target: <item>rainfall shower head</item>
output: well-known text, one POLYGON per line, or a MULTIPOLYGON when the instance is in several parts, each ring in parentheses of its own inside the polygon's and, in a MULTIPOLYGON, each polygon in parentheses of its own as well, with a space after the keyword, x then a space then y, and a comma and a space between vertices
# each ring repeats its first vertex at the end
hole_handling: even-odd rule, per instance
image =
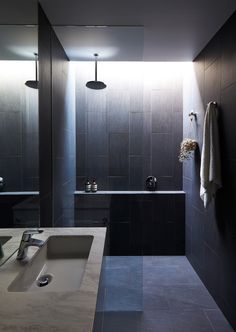
POLYGON ((95 80, 93 81, 89 81, 86 83, 86 87, 89 87, 87 88, 98 90, 106 88, 106 84, 104 82, 100 81, 97 80, 97 60, 98 54, 96 53, 94 54, 95 60, 95 80))
POLYGON ((25 85, 30 88, 37 89, 38 89, 38 84, 39 82, 35 80, 29 80, 25 82, 25 85))
POLYGON ((106 86, 102 81, 98 81, 94 80, 96 81, 89 81, 86 83, 86 87, 90 88, 91 89, 95 89, 97 90, 106 88, 106 86))
POLYGON ((39 83, 37 76, 38 76, 37 70, 37 66, 38 54, 36 53, 34 53, 35 57, 35 73, 36 79, 34 80, 27 80, 25 83, 26 86, 30 88, 37 89, 38 89, 39 83))

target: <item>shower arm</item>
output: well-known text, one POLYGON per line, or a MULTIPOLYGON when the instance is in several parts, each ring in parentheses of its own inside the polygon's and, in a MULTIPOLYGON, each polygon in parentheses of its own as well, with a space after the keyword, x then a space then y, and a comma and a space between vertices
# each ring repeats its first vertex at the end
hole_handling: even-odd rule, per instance
POLYGON ((38 80, 38 53, 34 53, 35 59, 35 73, 36 83, 38 80))
POLYGON ((97 56, 95 56, 95 80, 97 83, 97 56))
POLYGON ((35 73, 36 81, 38 81, 38 67, 37 58, 35 61, 35 73))

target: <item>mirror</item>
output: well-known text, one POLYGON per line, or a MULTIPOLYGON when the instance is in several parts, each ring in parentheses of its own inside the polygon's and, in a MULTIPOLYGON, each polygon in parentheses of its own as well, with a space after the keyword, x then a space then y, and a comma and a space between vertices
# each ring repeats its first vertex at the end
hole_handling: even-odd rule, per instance
POLYGON ((0 25, 0 216, 0 245, 2 251, 0 261, 5 260, 14 252, 19 243, 16 239, 16 235, 8 234, 7 229, 11 228, 39 226, 39 173, 38 156, 39 152, 38 145, 38 90, 29 87, 24 83, 29 80, 35 80, 36 70, 35 53, 38 53, 37 3, 36 1, 28 2, 22 1, 21 5, 15 1, 5 1, 1 4, 0 25))

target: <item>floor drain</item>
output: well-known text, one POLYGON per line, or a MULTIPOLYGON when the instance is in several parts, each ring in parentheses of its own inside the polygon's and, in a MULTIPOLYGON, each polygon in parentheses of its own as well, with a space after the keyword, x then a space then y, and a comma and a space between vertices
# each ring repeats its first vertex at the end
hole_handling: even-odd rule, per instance
POLYGON ((43 287, 48 285, 52 280, 53 276, 50 274, 46 274, 41 276, 37 279, 37 286, 39 287, 43 287))

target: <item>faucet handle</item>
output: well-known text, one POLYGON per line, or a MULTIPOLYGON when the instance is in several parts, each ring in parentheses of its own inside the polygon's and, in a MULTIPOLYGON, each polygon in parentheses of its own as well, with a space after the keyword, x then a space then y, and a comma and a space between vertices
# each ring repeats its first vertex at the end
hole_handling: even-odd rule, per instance
POLYGON ((42 229, 30 229, 25 231, 24 231, 22 236, 22 240, 25 241, 26 241, 30 240, 31 236, 35 234, 39 234, 44 232, 43 231, 42 229))

